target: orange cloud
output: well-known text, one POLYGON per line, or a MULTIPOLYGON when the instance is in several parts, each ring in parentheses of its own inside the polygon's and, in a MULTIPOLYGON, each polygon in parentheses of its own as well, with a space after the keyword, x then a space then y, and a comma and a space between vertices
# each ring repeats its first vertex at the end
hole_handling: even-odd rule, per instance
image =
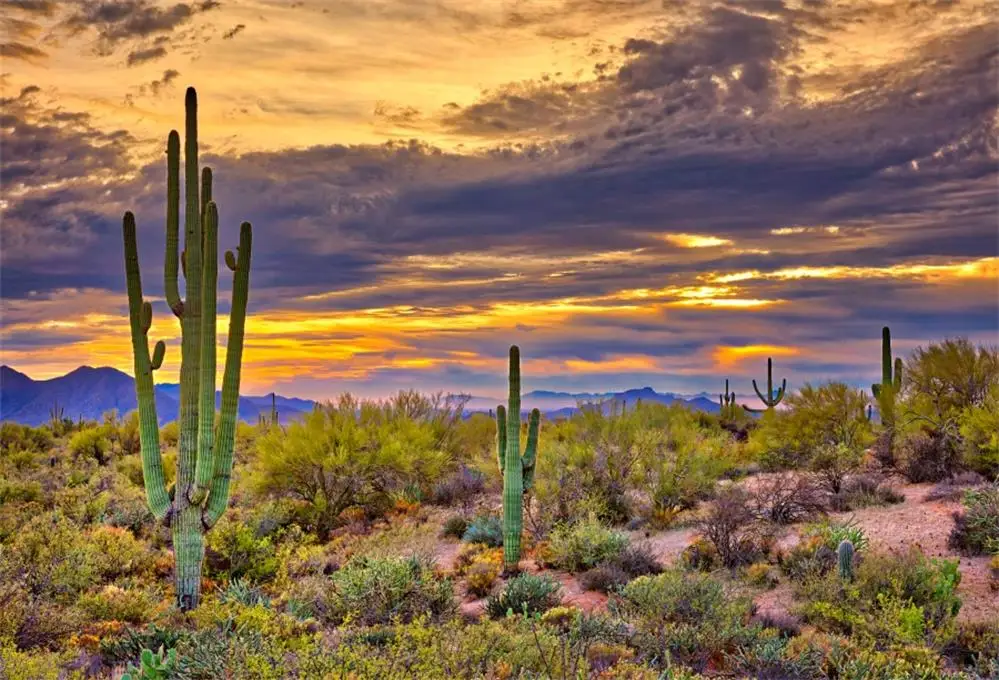
POLYGON ((716 346, 712 354, 716 367, 729 367, 751 358, 777 356, 795 356, 801 354, 802 350, 796 347, 788 346, 760 345, 748 345, 746 346, 716 346))

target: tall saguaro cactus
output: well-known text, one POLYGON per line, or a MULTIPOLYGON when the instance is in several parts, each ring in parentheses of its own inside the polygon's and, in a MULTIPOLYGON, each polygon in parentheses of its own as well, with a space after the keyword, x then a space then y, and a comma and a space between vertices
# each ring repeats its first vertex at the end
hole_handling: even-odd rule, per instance
POLYGON ((514 345, 509 350, 509 389, 508 406, 499 405, 496 412, 498 461, 503 477, 503 530, 504 566, 509 571, 515 571, 519 566, 523 517, 523 496, 532 489, 536 461, 540 411, 536 408, 531 411, 529 418, 527 443, 522 457, 520 451, 520 415, 521 411, 520 378, 520 359, 519 348, 514 345))
MULTIPOLYGON (((773 387, 772 368, 772 358, 768 356, 767 365, 767 391, 765 396, 758 387, 755 378, 752 382, 754 390, 759 398, 765 405, 767 411, 771 410, 779 404, 784 398, 786 391, 786 379, 783 379, 781 387, 775 391, 773 387)), ((759 413, 763 410, 748 407, 744 405, 743 408, 752 413, 759 413)))
POLYGON ((170 131, 167 146, 167 202, 165 275, 166 300, 181 324, 181 348, 179 434, 176 482, 171 492, 166 487, 161 454, 152 373, 162 365, 166 346, 160 339, 149 354, 148 335, 152 321, 152 305, 143 299, 137 248, 135 217, 126 211, 123 222, 125 265, 139 417, 142 466, 148 505, 154 517, 172 527, 177 601, 181 609, 190 610, 199 604, 205 532, 217 522, 228 505, 249 279, 252 231, 249 222, 242 223, 237 254, 227 251, 223 259, 233 273, 233 290, 219 420, 215 420, 216 342, 216 293, 218 273, 218 210, 211 198, 211 170, 204 167, 199 191, 197 124, 197 97, 193 87, 186 94, 185 187, 184 250, 178 259, 180 138, 176 131, 170 131), (187 299, 181 299, 178 283, 178 260, 185 276, 187 299))
POLYGON ((886 325, 882 330, 882 380, 880 384, 876 383, 872 385, 872 392, 875 398, 880 401, 883 395, 887 397, 892 397, 900 391, 901 386, 903 362, 901 358, 896 358, 893 365, 892 357, 890 329, 886 325))

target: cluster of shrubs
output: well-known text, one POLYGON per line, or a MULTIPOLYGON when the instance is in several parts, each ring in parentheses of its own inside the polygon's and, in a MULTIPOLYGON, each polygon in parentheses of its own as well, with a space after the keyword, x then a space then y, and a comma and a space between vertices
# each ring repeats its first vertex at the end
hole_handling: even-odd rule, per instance
MULTIPOLYGON (((950 341, 913 354, 891 427, 867 420, 862 393, 839 383, 805 387, 756 421, 742 415, 728 420, 648 403, 612 413, 598 408, 543 426, 534 491, 525 498, 525 561, 559 573, 504 574, 494 424, 485 414, 462 418, 463 403, 406 392, 376 405, 346 396, 282 427, 238 427, 232 507, 207 536, 202 606, 190 613, 173 606, 169 528, 154 523, 145 504, 134 416, 30 428, 7 423, 0 426, 0 675, 21 678, 104 677, 129 666, 133 677, 218 678, 347 677, 862 678, 965 678, 999 676, 999 627, 958 624, 960 574, 955 561, 876 551, 857 524, 829 521, 826 513, 901 501, 890 476, 939 482, 929 496, 960 504, 950 546, 967 555, 999 554, 999 463, 996 353, 950 341), (639 537, 645 531, 699 525, 700 536, 673 567, 664 565, 639 537), (756 615, 751 593, 787 581, 796 599, 788 619, 756 615), (607 595, 605 610, 589 613, 562 604, 568 580, 607 595), (777 544, 781 526, 806 522, 798 544, 777 544), (856 550, 846 579, 839 568, 837 548, 845 540, 856 550), (448 570, 433 560, 442 542, 458 553, 448 570), (485 609, 482 619, 469 614, 468 603, 485 609), (741 479, 761 467, 772 473, 741 479)), ((177 436, 173 423, 161 429, 165 465, 171 484, 177 436)))

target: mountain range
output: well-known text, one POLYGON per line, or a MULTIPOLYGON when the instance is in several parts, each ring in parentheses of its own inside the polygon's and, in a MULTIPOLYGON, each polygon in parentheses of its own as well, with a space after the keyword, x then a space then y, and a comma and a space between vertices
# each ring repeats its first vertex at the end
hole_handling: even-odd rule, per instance
MULTIPOLYGON (((116 410, 123 415, 137 407, 133 377, 114 368, 82 366, 62 376, 46 380, 34 380, 18 371, 5 365, 0 367, 0 419, 35 426, 48 422, 53 408, 61 408, 64 418, 98 420, 106 412, 116 410)), ((711 412, 720 410, 717 402, 703 394, 688 398, 670 393, 660 393, 649 387, 610 393, 573 393, 539 390, 523 394, 522 404, 525 409, 538 408, 549 418, 566 417, 577 411, 580 403, 604 403, 603 409, 630 407, 638 402, 670 404, 679 403, 694 409, 711 412)), ((176 419, 179 403, 179 384, 164 383, 155 386, 157 413, 161 424, 176 419)), ((261 414, 269 418, 273 397, 269 394, 258 396, 240 396, 238 414, 241 420, 255 424, 261 414)), ((305 399, 273 395, 280 422, 287 423, 312 410, 315 402, 305 399)), ((472 396, 466 407, 467 413, 488 411, 495 408, 497 401, 491 398, 472 396)), ((221 396, 218 392, 216 398, 217 405, 221 396)))

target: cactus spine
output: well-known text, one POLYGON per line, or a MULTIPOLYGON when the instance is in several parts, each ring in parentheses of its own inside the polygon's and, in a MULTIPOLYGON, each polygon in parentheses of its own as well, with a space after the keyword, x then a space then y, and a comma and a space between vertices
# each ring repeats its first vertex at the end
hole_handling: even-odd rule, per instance
POLYGON ((517 571, 520 558, 521 537, 523 526, 523 496, 532 489, 536 461, 540 411, 534 408, 529 415, 527 443, 522 457, 520 453, 520 355, 518 346, 511 346, 509 353, 509 389, 508 406, 498 405, 496 412, 498 461, 503 477, 503 501, 504 565, 507 571, 517 571))
POLYGON ((852 581, 854 576, 853 571, 853 563, 855 552, 855 548, 851 541, 847 540, 842 540, 837 549, 838 568, 840 578, 846 581, 852 581))
POLYGON ((165 281, 166 300, 181 324, 180 421, 176 482, 172 494, 166 487, 161 454, 152 373, 162 365, 166 346, 160 339, 150 354, 147 335, 152 323, 152 305, 143 299, 137 249, 135 217, 126 211, 123 222, 125 265, 139 417, 142 466, 148 505, 153 515, 172 527, 177 603, 182 610, 194 609, 199 603, 205 531, 218 521, 228 504, 238 400, 251 251, 251 224, 243 222, 236 256, 228 250, 224 259, 234 278, 220 416, 215 423, 217 242, 218 216, 216 204, 211 199, 211 170, 204 168, 199 192, 197 126, 197 100, 194 88, 186 92, 185 203, 184 251, 178 259, 179 235, 179 177, 180 137, 172 130, 167 143, 167 199, 165 281), (186 280, 186 299, 181 300, 178 283, 178 260, 186 280))
MULTIPOLYGON (((781 387, 775 391, 773 387, 772 368, 772 358, 768 357, 767 364, 767 392, 765 396, 758 387, 755 378, 752 382, 754 390, 759 398, 766 406, 767 411, 771 410, 779 404, 783 399, 786 393, 786 379, 783 379, 781 387)), ((759 413, 764 410, 756 409, 743 405, 744 410, 754 413, 759 413)))

